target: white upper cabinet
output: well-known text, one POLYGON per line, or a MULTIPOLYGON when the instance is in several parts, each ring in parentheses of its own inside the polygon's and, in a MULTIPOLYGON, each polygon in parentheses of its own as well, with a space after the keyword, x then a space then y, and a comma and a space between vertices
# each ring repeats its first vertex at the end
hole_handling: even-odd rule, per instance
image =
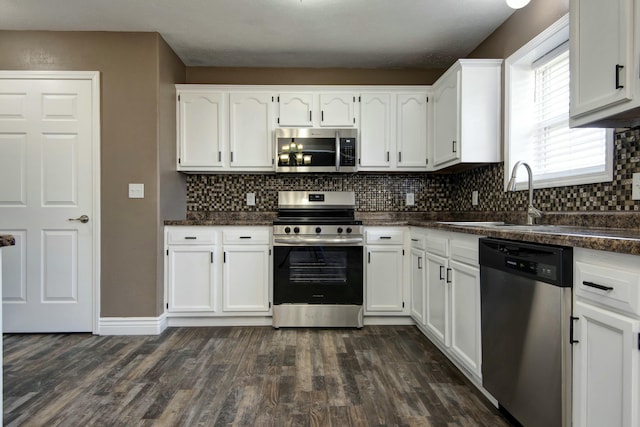
POLYGON ((278 97, 278 117, 277 122, 279 126, 283 127, 292 126, 309 127, 313 126, 313 103, 314 97, 312 93, 281 93, 278 97))
POLYGON ((434 83, 433 122, 431 136, 431 148, 433 155, 433 168, 436 170, 462 163, 494 163, 502 160, 500 139, 501 105, 501 60, 489 59, 466 59, 458 61, 434 83))
POLYGON ((570 0, 570 41, 571 97, 570 126, 618 127, 633 126, 640 124, 640 80, 640 57, 637 44, 640 36, 640 9, 633 0, 570 0))
POLYGON ((224 166, 225 148, 227 137, 227 119, 226 94, 222 92, 212 91, 178 93, 177 104, 177 127, 178 151, 177 155, 178 161, 177 170, 203 170, 220 169, 224 166))
POLYGON ((356 122, 355 112, 356 96, 352 94, 326 93, 319 94, 320 110, 320 126, 329 127, 356 127, 356 122))
POLYGON ((395 160, 395 143, 392 144, 391 132, 392 126, 392 105, 391 100, 393 95, 390 93, 363 93, 360 97, 360 154, 359 152, 360 161, 359 168, 365 170, 384 170, 391 167, 391 151, 395 160))
POLYGON ((273 170, 274 166, 273 158, 274 154, 272 139, 273 123, 273 96, 269 93, 247 93, 243 92, 235 93, 231 92, 230 97, 230 121, 229 144, 230 148, 229 159, 231 169, 266 171, 273 170))
POLYGON ((399 169, 422 170, 426 170, 428 161, 427 157, 428 103, 428 95, 425 93, 414 93, 410 94, 397 94, 397 121, 396 130, 397 152, 397 165, 399 169))

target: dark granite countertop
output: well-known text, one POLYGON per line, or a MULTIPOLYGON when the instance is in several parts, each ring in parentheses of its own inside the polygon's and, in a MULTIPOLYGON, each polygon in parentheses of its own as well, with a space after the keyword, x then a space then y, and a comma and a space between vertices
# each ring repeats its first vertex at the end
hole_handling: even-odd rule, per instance
POLYGON ((15 245, 15 238, 11 235, 0 235, 0 247, 8 246, 12 246, 15 245))
MULTIPOLYGON (((467 224, 444 224, 437 221, 502 221, 509 224, 524 224, 525 216, 524 212, 428 212, 424 213, 406 212, 357 212, 356 217, 361 220, 365 226, 416 226, 500 238, 546 244, 560 245, 631 254, 640 256, 640 213, 627 213, 623 212, 603 213, 598 212, 578 213, 550 212, 543 215, 545 223, 556 227, 490 226, 467 224)), ((189 213, 186 220, 167 220, 164 225, 191 226, 223 226, 227 225, 248 226, 269 226, 278 214, 274 212, 200 212, 189 213)))

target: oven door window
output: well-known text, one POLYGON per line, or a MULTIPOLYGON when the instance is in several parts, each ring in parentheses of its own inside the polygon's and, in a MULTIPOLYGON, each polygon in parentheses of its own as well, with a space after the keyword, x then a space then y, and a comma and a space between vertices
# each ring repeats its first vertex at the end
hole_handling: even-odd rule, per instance
POLYGON ((350 304, 362 304, 363 298, 363 247, 306 246, 302 247, 278 246, 274 248, 274 304, 291 303, 350 304))

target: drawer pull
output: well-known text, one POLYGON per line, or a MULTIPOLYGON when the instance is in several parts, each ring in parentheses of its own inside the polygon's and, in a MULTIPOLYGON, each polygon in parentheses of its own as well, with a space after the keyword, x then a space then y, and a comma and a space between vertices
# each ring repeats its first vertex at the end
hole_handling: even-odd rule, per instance
POLYGON ((414 238, 411 238, 411 241, 416 242, 420 241, 419 240, 414 238))
POLYGON ((380 236, 380 239, 391 239, 391 236, 380 236))
POLYGON ((597 288, 595 289, 603 290, 608 292, 614 289, 613 287, 602 285, 595 283, 587 281, 582 281, 583 285, 590 287, 597 288))
POLYGON ((240 239, 251 239, 251 236, 240 236, 240 239))
POLYGON ((195 236, 185 236, 184 239, 187 240, 195 240, 198 238, 195 236))

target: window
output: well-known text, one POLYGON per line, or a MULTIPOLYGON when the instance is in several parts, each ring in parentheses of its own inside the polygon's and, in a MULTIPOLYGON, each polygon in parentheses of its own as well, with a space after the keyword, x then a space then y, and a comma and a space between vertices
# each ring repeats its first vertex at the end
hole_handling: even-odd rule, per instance
MULTIPOLYGON (((612 145, 613 132, 607 129, 587 128, 569 128, 569 64, 568 17, 565 16, 506 60, 505 139, 505 185, 510 177, 513 165, 519 160, 527 162, 532 168, 536 188, 612 181, 612 145)), ((524 183, 527 178, 526 174, 519 172, 517 182, 524 183)))

